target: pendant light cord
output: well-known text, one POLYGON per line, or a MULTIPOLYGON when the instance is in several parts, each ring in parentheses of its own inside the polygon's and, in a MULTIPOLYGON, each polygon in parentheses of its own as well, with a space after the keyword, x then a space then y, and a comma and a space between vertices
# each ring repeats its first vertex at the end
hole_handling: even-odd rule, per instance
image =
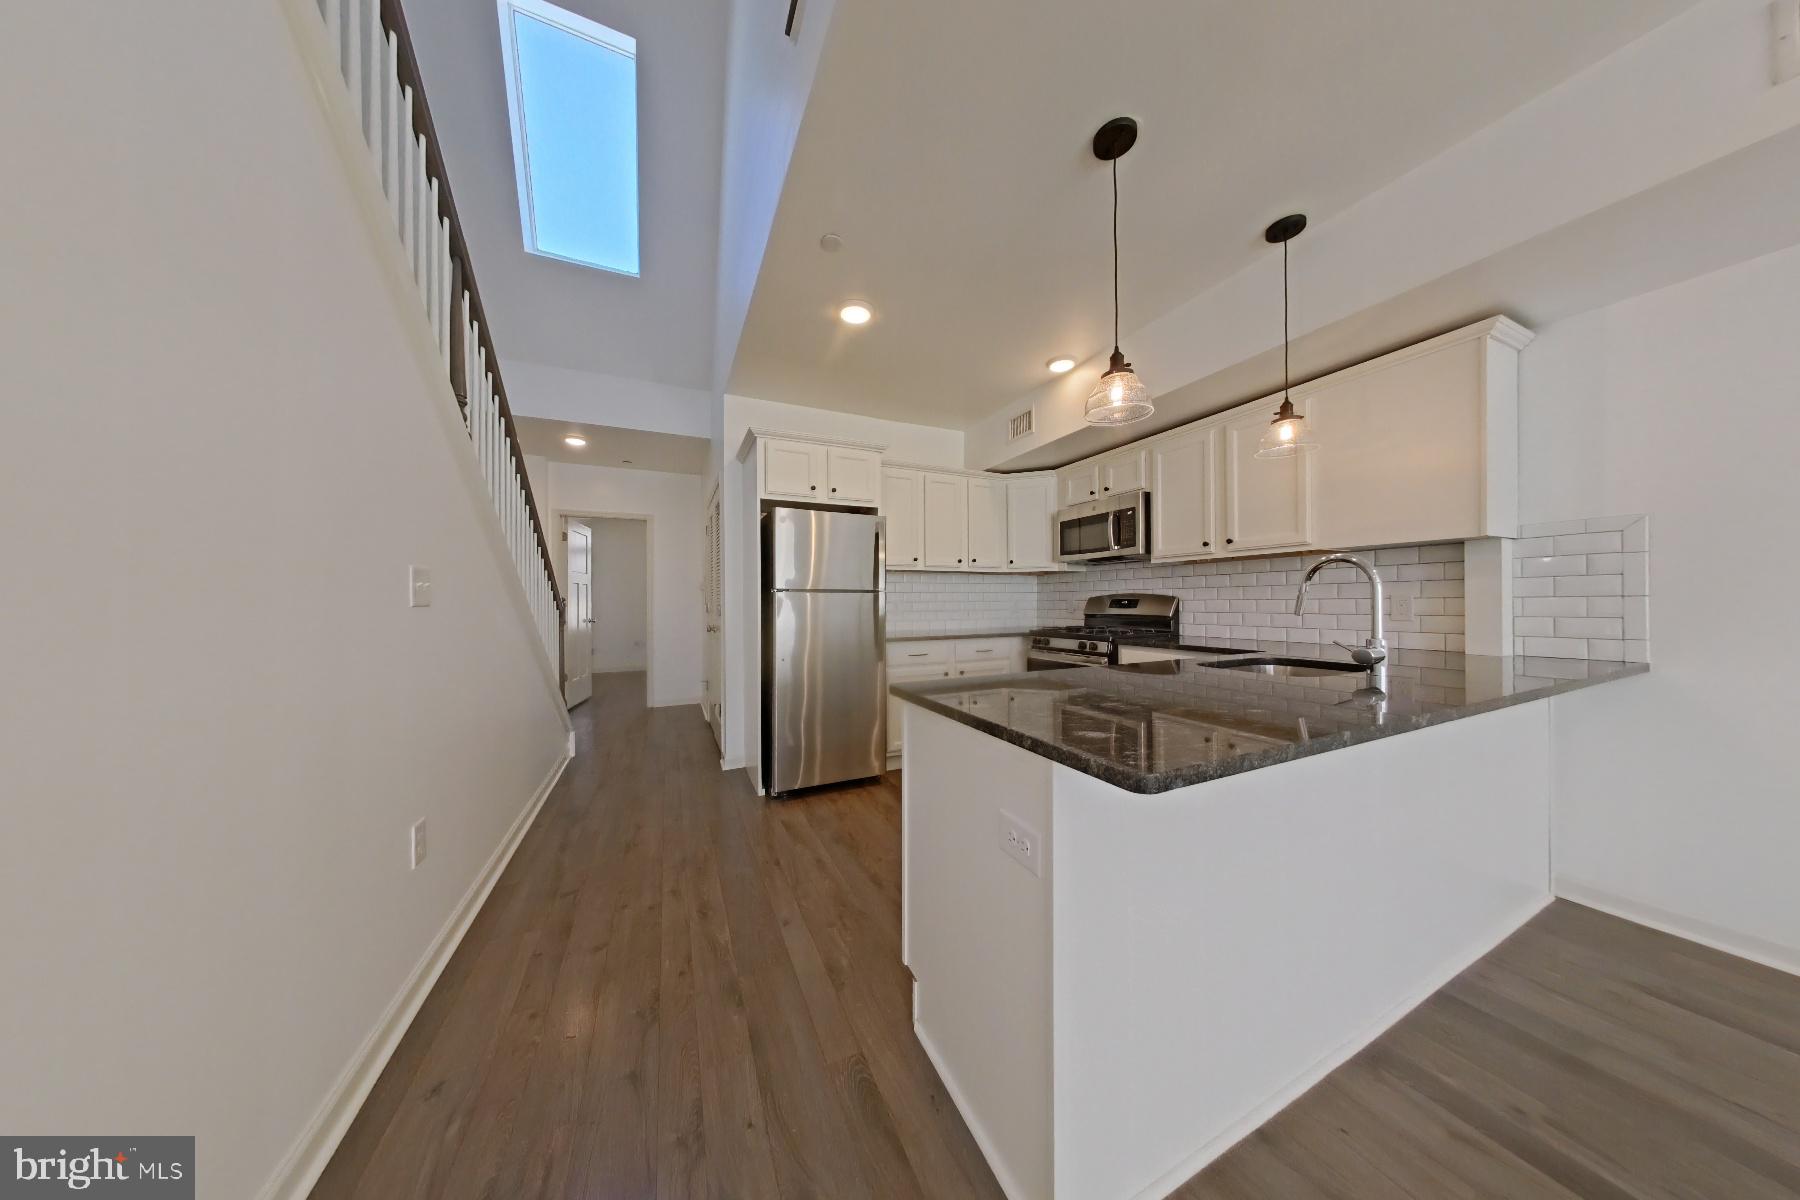
POLYGON ((1119 256, 1118 223, 1118 178, 1117 173, 1118 157, 1111 159, 1113 203, 1112 224, 1113 260, 1113 285, 1115 316, 1115 354, 1119 349, 1119 256))
POLYGON ((1290 380, 1290 361, 1291 345, 1289 319, 1289 285, 1288 254, 1289 240, 1282 241, 1283 253, 1283 300, 1284 322, 1284 402, 1289 398, 1290 380))

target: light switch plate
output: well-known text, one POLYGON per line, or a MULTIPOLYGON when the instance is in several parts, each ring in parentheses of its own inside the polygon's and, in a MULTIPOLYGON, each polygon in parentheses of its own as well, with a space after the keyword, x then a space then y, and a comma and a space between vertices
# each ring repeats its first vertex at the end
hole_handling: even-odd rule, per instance
POLYGON ((1001 810, 998 819, 1000 846, 1004 852, 1035 876, 1041 876, 1041 840, 1037 832, 1008 812, 1001 810))
POLYGON ((1411 620, 1414 616, 1414 597, 1409 594, 1397 594, 1392 597, 1391 612, 1391 619, 1398 621, 1411 620))
POLYGON ((411 827, 410 854, 410 869, 417 869, 426 858, 427 850, 427 829, 425 819, 420 819, 411 827))
POLYGON ((430 568, 414 565, 409 568, 409 607, 427 607, 431 605, 432 597, 432 584, 430 568))

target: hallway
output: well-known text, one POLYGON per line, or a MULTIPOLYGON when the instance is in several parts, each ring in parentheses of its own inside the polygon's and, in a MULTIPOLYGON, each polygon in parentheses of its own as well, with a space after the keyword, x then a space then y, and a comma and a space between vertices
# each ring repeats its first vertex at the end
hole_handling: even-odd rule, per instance
POLYGON ((596 676, 594 699, 572 711, 580 750, 391 1060, 312 1194, 318 1200, 586 1197, 1000 1197, 997 1185, 910 1029, 910 978, 899 960, 898 791, 890 782, 770 805, 751 794, 741 772, 719 773, 715 745, 696 707, 644 709, 642 674, 596 676))

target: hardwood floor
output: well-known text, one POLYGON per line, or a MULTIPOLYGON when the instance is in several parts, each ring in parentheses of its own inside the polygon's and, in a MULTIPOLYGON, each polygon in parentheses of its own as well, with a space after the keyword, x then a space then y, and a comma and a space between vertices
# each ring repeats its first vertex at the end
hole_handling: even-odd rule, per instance
POLYGON ((769 803, 753 795, 740 772, 720 773, 716 746, 695 707, 644 710, 642 675, 597 676, 594 698, 574 711, 580 750, 392 1058, 312 1194, 319 1200, 601 1198, 1002 1197, 990 1171, 910 1029, 910 977, 899 961, 899 795, 892 781, 769 803))
POLYGON ((1800 1195, 1800 979, 1565 902, 1557 902, 1348 1063, 1173 1194, 1183 1200, 1244 1200, 1277 1196, 1299 1200, 1676 1200, 1793 1200, 1800 1195))
MULTIPOLYGON (((740 773, 720 774, 713 743, 695 708, 644 710, 642 676, 605 676, 575 716, 581 749, 367 1100, 312 1195, 322 1200, 640 1198, 1001 1197, 991 1174, 910 1029, 910 979, 899 961, 898 793, 893 780, 770 804, 752 796, 740 773)), ((1800 980, 1560 902, 1175 1194, 1186 1200, 1770 1200, 1800 1197, 1800 980)))

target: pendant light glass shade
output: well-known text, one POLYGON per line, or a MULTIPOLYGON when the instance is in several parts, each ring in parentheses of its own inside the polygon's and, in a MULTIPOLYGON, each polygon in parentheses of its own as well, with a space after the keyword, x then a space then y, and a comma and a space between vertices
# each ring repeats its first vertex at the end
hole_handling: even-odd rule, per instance
POLYGON ((1147 388, 1120 352, 1115 349, 1107 372, 1101 376, 1086 401, 1084 419, 1089 425, 1112 426, 1128 424, 1149 417, 1154 411, 1147 388))
POLYGON ((1315 448, 1317 444, 1306 418, 1295 410, 1290 400, 1284 397, 1283 403, 1263 435, 1255 456, 1262 459, 1285 458, 1315 448))

